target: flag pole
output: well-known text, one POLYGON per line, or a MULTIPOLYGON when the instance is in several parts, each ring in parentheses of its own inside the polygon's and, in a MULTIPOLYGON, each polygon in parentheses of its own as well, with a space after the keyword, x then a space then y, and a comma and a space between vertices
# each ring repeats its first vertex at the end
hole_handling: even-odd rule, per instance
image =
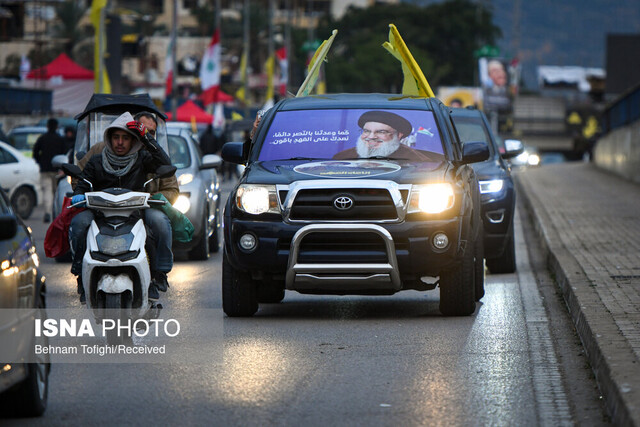
POLYGON ((250 0, 244 0, 244 26, 243 31, 244 53, 246 57, 246 64, 243 77, 244 101, 245 105, 244 108, 244 113, 245 119, 249 119, 249 86, 248 82, 249 78, 250 58, 250 0))
POLYGON ((175 122, 177 119, 177 71, 176 67, 177 23, 177 0, 173 0, 172 15, 171 40, 171 57, 172 75, 173 81, 171 95, 171 106, 172 118, 175 122))

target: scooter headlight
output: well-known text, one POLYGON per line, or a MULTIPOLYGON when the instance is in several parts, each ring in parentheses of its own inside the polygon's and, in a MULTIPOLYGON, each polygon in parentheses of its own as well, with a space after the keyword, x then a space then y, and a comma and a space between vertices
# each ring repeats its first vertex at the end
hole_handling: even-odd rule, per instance
POLYGON ((99 251, 104 254, 114 256, 122 254, 128 252, 131 245, 133 241, 133 235, 129 234, 118 236, 111 236, 100 234, 96 237, 96 242, 98 246, 99 251))

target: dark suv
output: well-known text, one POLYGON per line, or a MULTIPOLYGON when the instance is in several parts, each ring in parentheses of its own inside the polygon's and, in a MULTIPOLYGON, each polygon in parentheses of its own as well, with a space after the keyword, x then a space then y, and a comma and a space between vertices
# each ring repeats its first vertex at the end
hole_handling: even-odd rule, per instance
POLYGON ((465 144, 471 141, 484 141, 489 145, 490 156, 485 162, 474 163, 473 167, 476 172, 480 187, 482 210, 482 217, 484 224, 484 250, 487 266, 492 273, 513 273, 516 269, 516 265, 513 222, 516 198, 514 185, 508 164, 504 161, 523 153, 523 144, 517 140, 506 140, 502 150, 497 137, 492 131, 486 116, 483 112, 472 108, 452 108, 452 114, 453 120, 460 139, 465 144))
POLYGON ((479 185, 470 163, 485 160, 489 154, 486 142, 459 144, 450 116, 450 109, 434 98, 416 98, 379 94, 336 94, 282 100, 263 116, 252 143, 226 143, 222 155, 226 161, 246 164, 246 169, 227 201, 224 214, 223 309, 228 316, 251 316, 257 311, 259 302, 277 302, 284 298, 284 289, 313 294, 351 294, 388 295, 404 289, 427 290, 440 286, 440 311, 446 315, 471 315, 483 286, 483 276, 477 273, 483 262, 479 185))

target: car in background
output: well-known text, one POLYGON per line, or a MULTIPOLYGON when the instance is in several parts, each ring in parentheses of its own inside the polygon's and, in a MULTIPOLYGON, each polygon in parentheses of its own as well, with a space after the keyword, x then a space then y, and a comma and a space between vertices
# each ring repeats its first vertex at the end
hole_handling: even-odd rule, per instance
POLYGON ((180 189, 180 194, 173 206, 187 216, 194 226, 193 240, 188 243, 174 242, 173 251, 187 251, 189 259, 200 260, 207 260, 210 252, 216 252, 220 249, 221 241, 221 203, 220 186, 216 170, 222 163, 220 156, 214 154, 202 155, 193 131, 189 128, 167 122, 168 153, 173 165, 177 167, 176 175, 180 189))
POLYGON ((0 185, 6 192, 15 212, 23 219, 29 218, 34 208, 41 199, 40 180, 40 172, 38 164, 32 159, 25 156, 21 151, 6 143, 0 141, 0 185))
POLYGON ((46 410, 49 387, 50 362, 47 354, 34 354, 35 345, 47 345, 46 337, 35 337, 34 328, 36 315, 46 307, 46 288, 45 279, 39 268, 39 260, 33 239, 28 228, 10 206, 9 197, 0 189, 0 409, 4 415, 8 414, 20 416, 39 416, 46 410))
POLYGON ((514 157, 509 160, 510 165, 514 167, 538 167, 541 163, 541 155, 535 147, 526 146, 520 154, 514 157))
POLYGON ((486 264, 492 273, 513 273, 516 269, 516 265, 513 224, 516 198, 515 188, 506 159, 510 159, 522 153, 523 149, 522 142, 515 140, 506 140, 501 151, 496 135, 492 131, 486 116, 482 111, 472 108, 452 108, 452 117, 458 136, 463 144, 471 142, 482 141, 486 142, 489 147, 490 157, 485 161, 472 164, 479 181, 484 237, 483 241, 486 264))
MULTIPOLYGON (((7 136, 9 144, 22 152, 27 157, 31 158, 32 156, 33 148, 38 138, 47 132, 47 127, 35 125, 36 126, 18 126, 11 129, 7 136)), ((60 136, 64 136, 64 129, 59 127, 58 132, 60 136)))

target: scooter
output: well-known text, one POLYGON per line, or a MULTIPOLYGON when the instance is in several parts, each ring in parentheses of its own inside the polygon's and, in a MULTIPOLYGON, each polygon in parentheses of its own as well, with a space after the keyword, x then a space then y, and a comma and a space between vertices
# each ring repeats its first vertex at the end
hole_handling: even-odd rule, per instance
MULTIPOLYGON (((151 194, 119 188, 110 188, 102 191, 93 191, 85 193, 85 201, 69 206, 69 208, 84 204, 95 213, 87 234, 87 243, 82 266, 82 281, 86 297, 87 308, 92 309, 97 324, 107 321, 115 327, 103 327, 109 346, 132 342, 132 326, 137 319, 157 319, 163 306, 148 301, 148 294, 151 278, 149 263, 145 246, 147 235, 141 212, 154 204, 163 205, 164 201, 150 199, 151 194)), ((163 165, 159 167, 154 177, 145 183, 145 186, 154 179, 169 177, 175 173, 176 166, 163 165)), ((68 175, 80 180, 81 169, 76 165, 65 164, 61 168, 68 175)), ((85 179, 92 190, 94 185, 85 179)))

